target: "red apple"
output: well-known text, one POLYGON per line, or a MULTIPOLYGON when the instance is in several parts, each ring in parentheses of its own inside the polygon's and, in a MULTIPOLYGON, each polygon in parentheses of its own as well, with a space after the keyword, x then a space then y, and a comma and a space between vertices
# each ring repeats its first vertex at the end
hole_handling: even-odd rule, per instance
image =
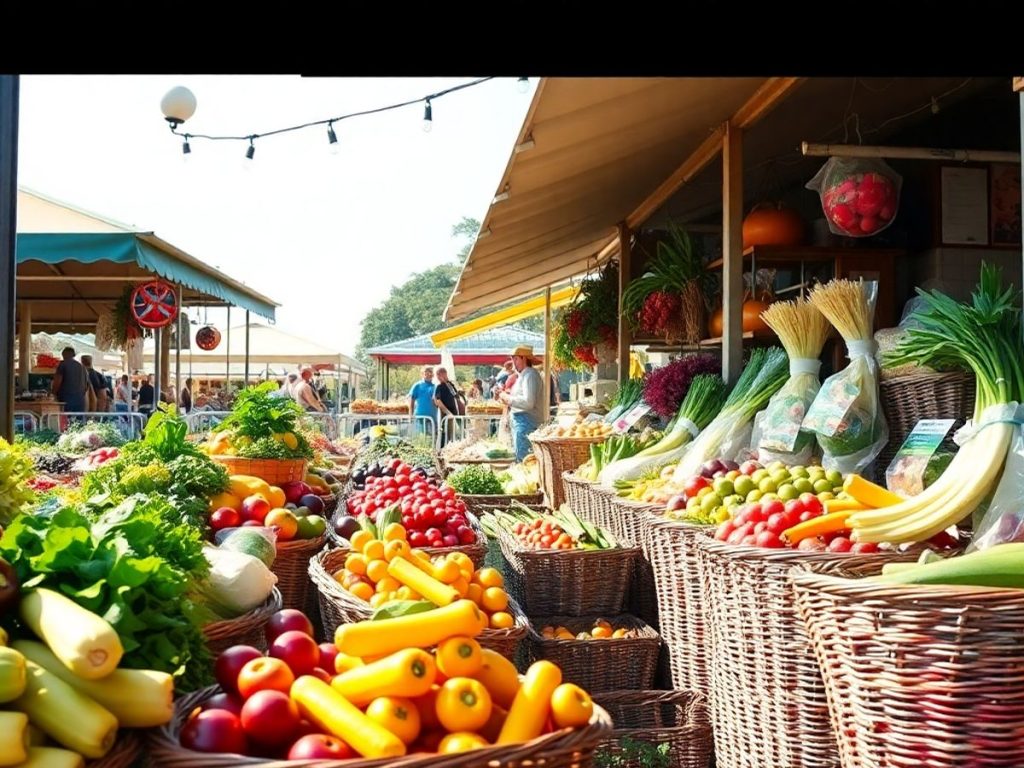
POLYGON ((243 705, 240 719, 243 729, 250 740, 262 745, 273 747, 287 744, 293 740, 299 727, 300 717, 298 707, 288 694, 277 690, 260 690, 249 697, 243 705))
POLYGON ((238 682, 238 689, 242 698, 246 700, 257 692, 263 690, 275 690, 288 694, 295 677, 291 670, 285 662, 276 658, 260 657, 249 662, 239 671, 238 682))
POLYGON ((299 505, 301 498, 305 495, 312 493, 312 488, 304 482, 298 481, 285 483, 280 486, 285 495, 287 502, 299 505))
POLYGON ((221 507, 214 511, 210 516, 210 526, 216 531, 239 526, 242 522, 240 514, 235 510, 229 507, 221 507))
POLYGON ((255 520, 262 524, 271 509, 271 505, 266 498, 259 494, 254 494, 245 498, 242 503, 242 517, 247 520, 255 520))
POLYGON ((288 760, 344 760, 354 758, 356 754, 348 744, 337 737, 320 733, 306 735, 300 738, 293 744, 287 755, 288 760))
POLYGON ((332 675, 327 671, 321 667, 317 667, 312 670, 310 674, 315 677, 316 677, 329 684, 332 679, 332 675))
POLYGON ((695 497, 702 489, 711 485, 711 483, 708 478, 700 475, 689 478, 684 485, 684 492, 687 498, 695 497))
POLYGON ((239 718, 227 710, 198 710, 191 715, 181 730, 179 740, 182 746, 190 750, 212 753, 229 753, 244 754, 248 747, 246 738, 239 718))
POLYGON ((292 630, 278 635, 271 644, 268 651, 268 656, 283 660, 297 677, 312 673, 314 669, 320 665, 320 652, 316 641, 308 634, 302 631, 292 630))
POLYGON ((241 716, 242 702, 236 695, 222 692, 212 696, 202 704, 202 709, 206 710, 210 710, 214 709, 228 711, 237 716, 241 716))
POLYGON ((687 499, 685 495, 681 494, 677 494, 670 498, 667 504, 667 509, 670 511, 677 511, 685 508, 687 499))
POLYGON ((251 646, 243 645, 236 645, 224 650, 216 659, 214 672, 217 681, 223 691, 233 695, 239 693, 237 684, 239 673, 246 664, 255 659, 262 658, 263 654, 257 649, 251 646))
POLYGON ((265 625, 265 636, 269 647, 279 635, 289 631, 299 631, 312 637, 314 633, 313 625, 303 612, 297 609, 283 609, 272 615, 265 625))
POLYGON ((334 643, 327 642, 319 644, 320 654, 320 667, 333 673, 335 666, 335 659, 340 652, 334 643))

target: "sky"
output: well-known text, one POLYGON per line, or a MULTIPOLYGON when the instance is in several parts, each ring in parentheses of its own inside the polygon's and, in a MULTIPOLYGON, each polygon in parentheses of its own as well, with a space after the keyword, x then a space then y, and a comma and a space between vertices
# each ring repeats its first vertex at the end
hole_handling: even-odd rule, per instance
MULTIPOLYGON (((250 170, 245 168, 245 142, 192 140, 190 161, 182 162, 182 140, 170 134, 159 101, 170 88, 183 84, 197 96, 197 110, 179 130, 195 133, 247 135, 414 99, 475 78, 302 78, 298 76, 25 76, 21 77, 18 184, 103 216, 150 231, 280 303, 276 321, 281 328, 351 354, 359 340, 361 318, 410 275, 453 259, 463 243, 451 237, 451 229, 464 215, 482 220, 500 180, 531 101, 535 78, 526 94, 519 93, 515 78, 499 78, 433 101, 433 130, 423 131, 423 104, 334 124, 340 147, 336 156, 329 153, 326 128, 318 126, 257 141, 250 170)), ((225 316, 210 309, 208 319, 223 329, 225 316)), ((243 322, 236 311, 230 324, 243 322)))

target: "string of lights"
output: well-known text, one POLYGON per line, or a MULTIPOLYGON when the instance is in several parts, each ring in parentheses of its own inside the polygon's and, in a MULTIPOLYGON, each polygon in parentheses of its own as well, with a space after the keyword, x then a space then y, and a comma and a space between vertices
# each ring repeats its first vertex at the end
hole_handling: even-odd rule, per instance
MULTIPOLYGON (((197 102, 195 97, 189 89, 179 86, 168 92, 161 101, 161 108, 173 135, 183 138, 182 151, 186 159, 191 155, 190 140, 197 139, 213 141, 235 141, 248 143, 245 155, 246 159, 252 161, 255 155, 255 142, 264 138, 320 126, 326 126, 329 151, 338 152, 338 138, 333 126, 343 121, 404 108, 422 103, 424 107, 422 130, 429 132, 433 126, 433 102, 452 93, 478 86, 496 78, 488 76, 431 93, 418 98, 374 108, 258 133, 242 135, 217 135, 179 131, 178 128, 194 114, 197 102)), ((529 77, 519 77, 517 81, 518 90, 522 93, 529 91, 529 77)))

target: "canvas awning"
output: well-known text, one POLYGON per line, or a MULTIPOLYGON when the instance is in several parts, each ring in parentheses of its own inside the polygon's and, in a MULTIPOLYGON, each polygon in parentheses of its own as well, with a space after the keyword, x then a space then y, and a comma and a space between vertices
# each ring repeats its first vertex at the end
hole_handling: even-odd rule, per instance
MULTIPOLYGON (((432 334, 430 338, 434 345, 439 348, 446 344, 465 338, 496 327, 513 324, 521 320, 544 313, 546 304, 545 298, 543 294, 481 316, 457 325, 443 329, 432 334)), ((551 309, 556 309, 572 302, 579 293, 579 286, 568 286, 551 292, 550 301, 551 309)))
MULTIPOLYGON (((543 357, 544 339, 542 334, 515 327, 501 327, 478 332, 472 335, 462 337, 444 345, 456 365, 486 365, 501 364, 508 360, 512 349, 521 344, 532 345, 536 357, 543 357)), ((375 359, 394 365, 417 364, 441 364, 441 351, 434 343, 429 333, 418 336, 369 349, 368 354, 375 359)))
POLYGON ((78 209, 35 192, 21 189, 18 194, 17 259, 17 301, 31 303, 32 330, 92 330, 98 317, 109 312, 121 296, 126 286, 157 276, 181 286, 185 305, 223 305, 239 307, 271 320, 279 304, 156 236, 78 209))
POLYGON ((766 78, 544 78, 540 82, 502 179, 446 310, 446 320, 460 319, 475 311, 527 294, 585 272, 613 236, 616 225, 628 216, 728 119, 734 116, 766 82, 766 78))

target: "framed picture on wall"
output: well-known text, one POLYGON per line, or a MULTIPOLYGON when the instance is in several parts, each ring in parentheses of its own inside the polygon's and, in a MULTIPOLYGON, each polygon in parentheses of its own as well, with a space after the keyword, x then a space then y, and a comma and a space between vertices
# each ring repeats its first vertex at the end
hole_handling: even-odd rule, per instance
POLYGON ((940 172, 941 188, 940 216, 942 245, 979 246, 988 246, 990 237, 989 218, 989 176, 987 167, 955 166, 942 166, 940 172))
POLYGON ((992 164, 990 168, 990 231, 991 244, 995 246, 1013 246, 1022 244, 1022 223, 1021 168, 1015 164, 992 164))

